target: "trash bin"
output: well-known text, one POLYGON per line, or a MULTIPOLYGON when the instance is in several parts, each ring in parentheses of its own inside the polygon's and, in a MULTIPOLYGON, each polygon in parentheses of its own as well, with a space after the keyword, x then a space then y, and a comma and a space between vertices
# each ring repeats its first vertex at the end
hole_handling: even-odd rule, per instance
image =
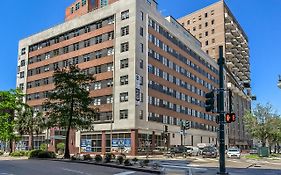
POLYGON ((269 157, 269 151, 268 147, 260 147, 258 150, 258 155, 261 157, 269 157))

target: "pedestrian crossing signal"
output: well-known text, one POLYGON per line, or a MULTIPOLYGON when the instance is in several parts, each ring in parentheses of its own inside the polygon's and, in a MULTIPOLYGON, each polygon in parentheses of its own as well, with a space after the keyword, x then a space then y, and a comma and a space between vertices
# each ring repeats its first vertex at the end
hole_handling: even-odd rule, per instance
POLYGON ((225 119, 226 123, 231 123, 236 121, 236 117, 235 113, 227 113, 225 119))

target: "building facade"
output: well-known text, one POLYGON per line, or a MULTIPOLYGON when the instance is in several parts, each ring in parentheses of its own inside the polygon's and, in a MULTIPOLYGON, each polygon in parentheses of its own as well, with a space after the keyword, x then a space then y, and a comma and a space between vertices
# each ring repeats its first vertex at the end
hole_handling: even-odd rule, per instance
MULTIPOLYGON (((90 95, 93 100, 91 105, 99 108, 101 114, 95 119, 94 131, 72 131, 70 143, 72 152, 95 152, 102 153, 121 150, 132 155, 141 154, 150 150, 160 151, 170 145, 181 145, 180 125, 182 121, 190 121, 190 127, 183 139, 184 145, 196 145, 200 143, 217 144, 217 126, 214 115, 204 112, 205 93, 218 87, 218 68, 216 62, 201 50, 201 43, 195 38, 172 17, 164 18, 157 9, 157 4, 154 0, 84 1, 79 0, 66 9, 66 21, 59 25, 19 41, 18 73, 17 86, 21 88, 26 95, 26 103, 33 107, 36 111, 46 111, 47 109, 42 105, 48 94, 54 87, 52 76, 56 69, 66 67, 72 64, 76 64, 87 73, 94 74, 96 80, 90 88, 90 95), (164 138, 163 133, 166 128, 168 137, 164 138)), ((55 128, 45 133, 50 140, 49 149, 54 150, 56 144, 64 140, 64 131, 55 128)))
MULTIPOLYGON (((219 52, 218 48, 221 44, 224 48, 224 55, 227 67, 234 76, 232 77, 228 72, 226 78, 227 88, 231 90, 233 95, 232 104, 233 108, 233 112, 235 112, 238 117, 236 122, 228 125, 227 134, 229 137, 229 145, 236 146, 243 148, 247 148, 251 143, 251 139, 244 128, 243 117, 245 110, 251 110, 251 93, 250 89, 242 89, 236 86, 237 83, 242 85, 244 82, 251 83, 250 72, 250 66, 249 53, 248 38, 243 29, 224 1, 221 0, 216 3, 192 13, 177 20, 202 43, 202 49, 216 61, 219 57, 219 52)), ((229 104, 225 105, 229 107, 229 104)))

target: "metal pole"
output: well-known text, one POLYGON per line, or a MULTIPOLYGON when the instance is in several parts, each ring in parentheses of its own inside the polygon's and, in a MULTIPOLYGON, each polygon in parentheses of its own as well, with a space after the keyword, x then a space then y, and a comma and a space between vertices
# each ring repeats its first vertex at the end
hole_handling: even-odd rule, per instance
POLYGON ((224 63, 225 61, 223 55, 223 46, 219 46, 219 57, 218 61, 219 69, 219 108, 219 156, 219 170, 218 174, 223 175, 229 174, 226 172, 225 161, 225 144, 224 117, 224 63))

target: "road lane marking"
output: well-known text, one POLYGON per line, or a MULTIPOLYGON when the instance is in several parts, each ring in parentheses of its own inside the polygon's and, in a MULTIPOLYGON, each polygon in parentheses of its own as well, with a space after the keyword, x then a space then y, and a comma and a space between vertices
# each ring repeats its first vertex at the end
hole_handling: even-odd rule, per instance
POLYGON ((83 171, 74 170, 66 168, 62 168, 62 170, 74 173, 86 175, 90 175, 92 174, 81 172, 83 171))
POLYGON ((113 175, 127 175, 135 173, 135 171, 132 171, 128 172, 124 172, 116 174, 113 175))
POLYGON ((13 175, 15 174, 4 173, 0 173, 0 175, 13 175))

